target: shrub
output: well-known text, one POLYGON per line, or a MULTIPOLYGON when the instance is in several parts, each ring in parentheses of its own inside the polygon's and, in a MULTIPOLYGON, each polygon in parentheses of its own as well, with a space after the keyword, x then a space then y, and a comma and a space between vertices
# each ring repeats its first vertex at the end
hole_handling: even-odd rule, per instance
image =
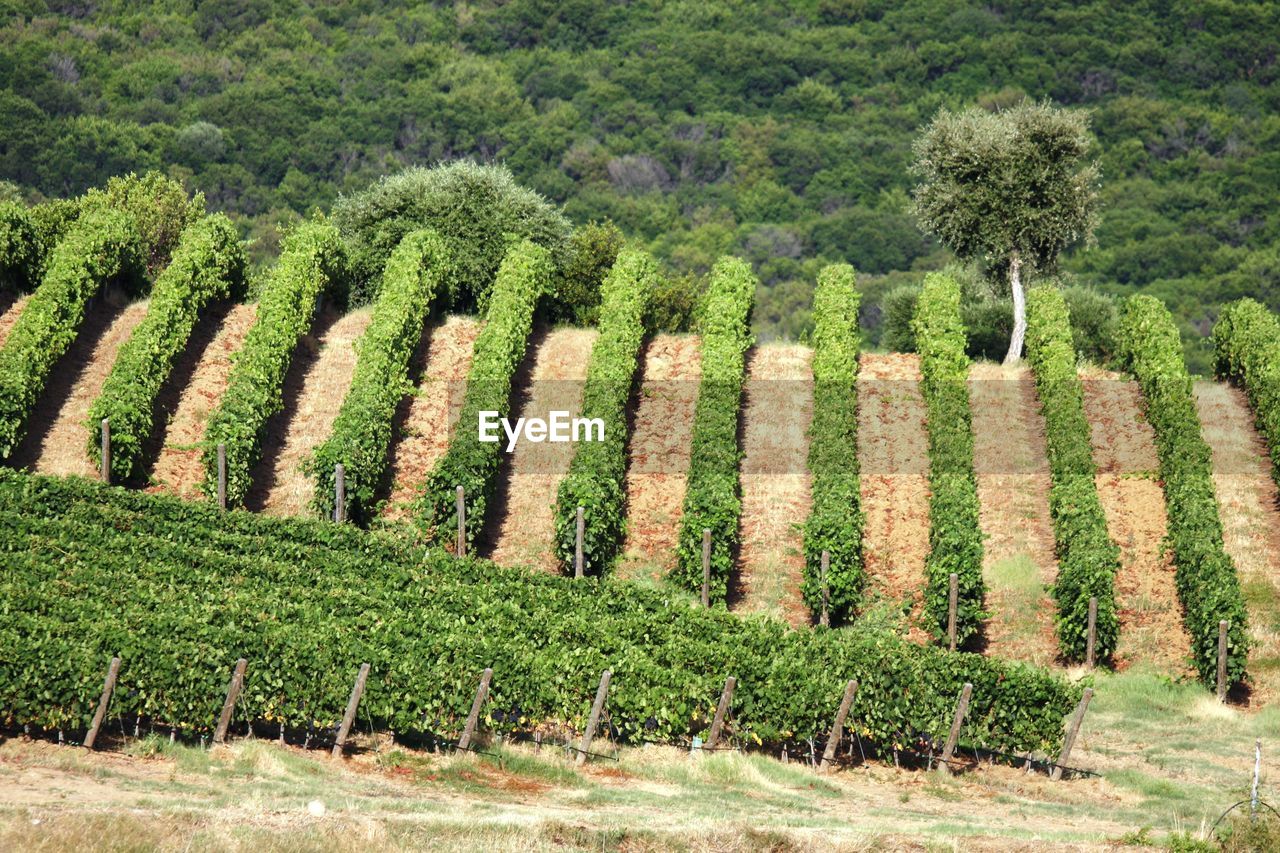
POLYGON ((1280 321, 1261 304, 1252 299, 1242 299, 1225 307, 1213 331, 1217 374, 1241 385, 1248 396, 1260 431, 1266 440, 1270 450, 1273 477, 1280 483, 1280 321))
POLYGON ((134 220, 139 234, 147 271, 152 277, 166 266, 184 230, 205 215, 205 199, 201 193, 189 199, 182 185, 157 172, 148 172, 141 177, 134 174, 111 178, 103 189, 90 189, 79 202, 82 213, 95 210, 124 212, 134 220))
POLYGON ((724 602, 738 542, 741 505, 739 472, 740 452, 737 439, 746 352, 753 342, 750 322, 757 282, 748 264, 737 258, 723 257, 715 264, 701 312, 702 373, 691 442, 691 458, 677 552, 677 563, 672 576, 680 587, 699 592, 702 584, 702 530, 711 530, 711 573, 709 589, 711 601, 724 602))
POLYGON ((921 289, 915 285, 902 285, 886 293, 881 302, 883 328, 881 343, 886 349, 895 352, 916 352, 916 346, 912 324, 921 289))
POLYGON ((482 530, 488 507, 496 489, 502 443, 480 443, 470 425, 477 424, 480 411, 497 411, 502 418, 509 415, 513 377, 525 354, 535 308, 550 286, 553 269, 549 252, 528 239, 511 248, 499 267, 483 328, 475 342, 459 424, 447 451, 427 480, 418 510, 420 520, 432 536, 445 541, 456 517, 456 486, 465 488, 466 515, 465 536, 469 547, 482 530))
POLYGON ((241 504, 251 484, 251 471, 260 459, 266 421, 283 409, 283 382, 300 339, 310 328, 320 299, 332 289, 340 289, 345 275, 345 252, 337 230, 330 225, 318 221, 301 224, 285 238, 279 262, 269 272, 260 292, 256 321, 247 334, 233 366, 223 398, 207 423, 203 456, 206 473, 202 488, 209 497, 217 494, 217 445, 225 442, 227 477, 226 497, 229 507, 241 504))
POLYGON ((558 258, 564 255, 571 228, 569 222, 537 193, 519 186, 505 167, 477 165, 466 160, 430 168, 416 167, 386 178, 360 193, 337 200, 332 218, 350 247, 353 271, 352 304, 370 303, 377 297, 378 277, 393 250, 408 233, 424 228, 434 229, 444 241, 454 263, 449 276, 442 282, 447 303, 455 307, 476 307, 483 314, 493 279, 511 239, 527 239, 548 249, 558 258))
POLYGON ((656 266, 649 254, 636 250, 623 250, 603 283, 599 336, 593 347, 583 394, 582 417, 602 419, 605 425, 604 441, 582 443, 577 447, 569 470, 558 488, 556 518, 557 553, 567 572, 573 573, 576 542, 576 507, 584 506, 584 573, 601 574, 612 564, 623 542, 627 432, 627 404, 635 381, 649 302, 658 277, 656 266))
POLYGON ((650 308, 651 327, 657 331, 677 333, 690 331, 694 324, 698 306, 704 295, 704 286, 693 273, 679 276, 661 276, 656 285, 650 308))
POLYGON ((602 223, 592 222, 575 230, 567 243, 564 265, 557 271, 554 289, 548 310, 551 319, 582 326, 596 326, 600 320, 602 298, 601 285, 613 266, 624 243, 624 237, 620 229, 609 220, 602 223))
POLYGON ((36 230, 25 207, 15 202, 0 203, 0 292, 28 292, 38 285, 40 278, 42 256, 36 230))
POLYGON ((960 318, 960 287, 954 279, 937 273, 926 276, 912 325, 920 358, 923 394, 926 404, 930 462, 930 552, 926 562, 927 585, 924 602, 927 628, 938 640, 946 639, 949 613, 949 574, 958 574, 958 598, 956 624, 957 645, 964 645, 979 634, 984 617, 983 545, 973 459, 973 438, 967 380, 969 361, 965 353, 965 331, 960 318))
POLYGON ((98 211, 85 215, 55 249, 42 282, 25 306, 0 353, 0 458, 8 458, 26 432, 27 420, 46 383, 52 367, 76 339, 89 299, 110 282, 136 275, 140 267, 140 248, 135 229, 127 216, 118 212, 98 211))
POLYGON ((179 354, 185 349, 202 310, 210 303, 243 295, 246 259, 236 228, 225 215, 215 214, 186 228, 170 263, 155 281, 146 315, 119 352, 98 398, 93 402, 88 419, 88 452, 95 462, 101 462, 101 419, 108 418, 111 426, 111 472, 114 479, 126 480, 136 474, 145 442, 153 430, 156 399, 179 354))
POLYGON ((1212 687, 1216 682, 1218 627, 1220 619, 1229 621, 1227 670, 1230 684, 1245 679, 1248 644, 1245 608, 1234 563, 1224 549, 1222 531, 1211 473, 1211 451, 1202 437, 1190 379, 1183 361, 1180 336, 1166 307, 1155 298, 1139 294, 1126 300, 1122 309, 1118 339, 1120 355, 1143 389, 1146 417, 1153 427, 1167 509, 1169 543, 1176 563, 1176 582, 1192 647, 1194 662, 1203 683, 1212 687))
POLYGON ((1107 521, 1097 493, 1089 424, 1085 416, 1082 387, 1076 372, 1076 354, 1072 341, 1071 317, 1062 291, 1052 287, 1038 287, 1028 291, 1026 352, 1034 373, 1037 392, 1046 426, 1046 437, 1051 483, 1049 499, 1058 559, 1058 575, 1052 591, 1057 604, 1056 626, 1060 651, 1065 660, 1082 661, 1086 654, 1089 598, 1097 597, 1095 659, 1108 660, 1115 652, 1118 630, 1114 596, 1114 577, 1119 568, 1119 551, 1108 535, 1107 521))
POLYGON ((39 273, 32 280, 33 286, 39 283, 43 274, 44 266, 57 244, 69 231, 81 214, 80 200, 70 199, 54 199, 35 205, 28 210, 28 215, 35 233, 38 255, 40 260, 39 273))
POLYGON ((450 263, 444 243, 434 232, 423 230, 407 235, 388 260, 370 324, 360 340, 352 383, 336 418, 330 438, 314 452, 308 470, 316 483, 312 507, 322 517, 332 517, 335 503, 334 482, 335 464, 343 463, 347 517, 360 522, 370 515, 378 484, 385 474, 395 412, 400 400, 414 389, 409 379, 409 363, 421 335, 430 305, 450 263))
POLYGON ((860 504, 860 476, 857 449, 857 377, 860 339, 858 321, 860 297, 855 285, 855 272, 850 265, 831 265, 821 271, 814 297, 813 368, 813 413, 808 460, 811 477, 812 508, 804 528, 805 573, 802 591, 807 605, 815 616, 821 615, 823 588, 820 559, 823 551, 829 552, 829 567, 826 579, 829 617, 833 625, 849 620, 858 606, 866 580, 862 556, 862 536, 864 517, 860 504))

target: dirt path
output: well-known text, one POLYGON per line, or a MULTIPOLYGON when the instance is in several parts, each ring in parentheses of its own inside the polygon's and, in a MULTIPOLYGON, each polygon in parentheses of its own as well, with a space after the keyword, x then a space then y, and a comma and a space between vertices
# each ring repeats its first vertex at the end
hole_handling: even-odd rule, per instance
POLYGON ((19 296, 15 299, 11 294, 0 295, 3 307, 0 317, 0 347, 3 347, 14 325, 17 321, 30 296, 26 295, 19 296))
POLYGON ((737 587, 730 595, 735 610, 770 613, 798 626, 810 623, 801 592, 804 564, 802 527, 811 507, 810 479, 807 466, 808 432, 813 413, 812 351, 805 346, 772 344, 755 348, 749 355, 743 412, 742 513, 740 524, 741 545, 737 567, 737 587))
POLYGON ((451 316, 432 330, 420 361, 412 368, 414 376, 419 377, 416 392, 402 408, 403 412, 392 448, 390 465, 391 491, 383 511, 384 518, 397 521, 407 518, 420 488, 447 449, 461 411, 466 388, 466 379, 472 360, 474 343, 482 325, 478 319, 465 316, 451 316))
POLYGON ((870 596, 910 612, 910 637, 923 642, 928 636, 919 626, 925 582, 924 567, 929 548, 928 440, 926 430, 926 409, 920 388, 919 360, 915 354, 862 354, 858 381, 859 409, 859 453, 862 503, 866 518, 864 532, 864 558, 870 596))
POLYGON ((626 481, 627 509, 627 531, 616 573, 621 578, 659 580, 674 566, 691 450, 690 443, 701 375, 701 344, 696 336, 661 334, 648 341, 643 354, 641 384, 634 409, 626 481))
MULTIPOLYGON (((558 571, 554 547, 554 506, 558 487, 571 462, 576 445, 572 443, 531 442, 524 439, 504 461, 509 468, 509 474, 493 508, 498 527, 490 557, 500 564, 529 566, 548 571, 558 571)), ((598 335, 597 330, 568 328, 551 331, 542 340, 535 353, 531 384, 522 390, 518 417, 546 419, 552 410, 567 411, 571 418, 580 414, 584 382, 593 345, 598 335)))
POLYGON ((1187 673, 1191 642, 1183 627, 1172 558, 1162 546, 1167 527, 1165 503, 1158 477, 1158 464, 1152 431, 1143 414, 1141 394, 1136 384, 1111 371, 1091 370, 1082 376, 1086 417, 1090 423, 1094 457, 1098 470, 1098 490, 1112 539, 1120 547, 1121 563, 1115 582, 1117 609, 1120 624, 1116 662, 1119 669, 1135 664, 1150 665, 1165 673, 1187 673))
POLYGON ((975 465, 980 506, 980 524, 986 539, 983 570, 987 588, 986 604, 991 616, 986 625, 987 652, 997 657, 1050 665, 1058 655, 1054 627, 1055 606, 1046 589, 1056 579, 1057 568, 1048 499, 1050 485, 1044 426, 1030 370, 1024 366, 1012 367, 982 362, 971 367, 969 387, 975 442, 975 465))
POLYGON ((1280 690, 1280 497, 1270 473, 1270 462, 1265 443, 1254 428, 1253 414, 1242 391, 1226 383, 1197 382, 1194 390, 1204 438, 1212 449, 1215 490, 1220 510, 1226 550, 1235 562, 1247 602, 1251 643, 1249 670, 1254 679, 1254 703, 1265 703, 1280 690))
POLYGON ((263 451, 263 461, 246 502, 249 506, 275 516, 305 516, 310 514, 310 503, 314 490, 313 479, 301 469, 317 447, 329 437, 335 419, 351 383, 356 361, 355 345, 371 321, 372 308, 361 308, 339 317, 331 315, 316 319, 316 334, 305 336, 291 366, 284 390, 285 411, 269 424, 263 451))
POLYGON ((204 475, 198 444, 203 438, 207 419, 216 408, 226 390, 233 354, 238 351, 256 318, 256 304, 240 304, 231 307, 222 320, 211 340, 198 354, 190 353, 183 357, 194 357, 196 361, 189 381, 181 391, 168 424, 162 426, 161 446, 150 474, 154 484, 150 489, 189 498, 197 498, 204 475))
POLYGON ((74 343, 51 375, 40 400, 33 411, 28 435, 15 453, 15 462, 34 468, 38 473, 61 476, 76 475, 90 477, 97 476, 97 469, 86 452, 89 433, 86 425, 90 407, 99 395, 115 361, 117 353, 146 314, 147 302, 142 301, 118 307, 117 296, 108 296, 106 302, 93 307, 74 343))

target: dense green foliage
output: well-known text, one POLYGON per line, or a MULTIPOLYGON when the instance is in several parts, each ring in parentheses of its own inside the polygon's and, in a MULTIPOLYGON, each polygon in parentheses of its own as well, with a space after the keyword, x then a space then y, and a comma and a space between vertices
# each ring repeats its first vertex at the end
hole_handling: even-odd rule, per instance
POLYGON ((1255 300, 1245 299, 1230 305, 1224 310, 1213 332, 1216 351, 1218 375, 1229 378, 1243 387, 1251 403, 1257 424, 1270 450, 1273 477, 1280 483, 1280 320, 1255 300))
POLYGON ((741 511, 738 432, 746 353, 754 341, 750 326, 757 282, 748 264, 738 258, 726 257, 719 260, 711 272, 709 286, 701 308, 701 377, 691 440, 691 455, 677 550, 677 563, 672 575, 679 587, 700 592, 703 579, 702 544, 704 528, 711 531, 709 601, 724 602, 739 540, 739 518, 741 511))
POLYGON ((372 511, 376 492, 385 473, 392 440, 393 421, 398 404, 414 389, 409 377, 410 360, 421 338, 430 305, 452 263, 446 244, 434 231, 422 230, 408 234, 387 260, 371 321, 359 341, 357 359, 350 388, 335 419, 330 437, 313 453, 308 470, 316 485, 311 506, 321 518, 332 518, 335 507, 335 465, 344 464, 345 516, 354 521, 366 521, 372 511))
POLYGON ((38 285, 41 273, 42 252, 35 227, 25 208, 20 204, 13 202, 0 203, 0 292, 28 292, 38 285))
POLYGON ((548 306, 552 318, 580 326, 594 326, 599 324, 602 298, 601 286, 626 242, 623 233, 612 222, 598 223, 593 222, 575 229, 566 248, 564 261, 557 272, 553 294, 548 306))
POLYGON ((949 575, 958 575, 956 630, 957 647, 977 639, 984 617, 983 543, 974 466, 974 448, 968 384, 969 361, 965 353, 965 333, 960 314, 960 286, 953 278, 940 274, 930 274, 925 280, 912 326, 920 354, 921 388, 926 403, 929 453, 930 518, 930 551, 926 560, 925 627, 935 638, 946 641, 949 616, 949 575))
POLYGON ((577 507, 584 507, 584 574, 602 574, 613 563, 622 545, 625 529, 625 483, 628 431, 627 405, 636 379, 648 308, 657 282, 657 268, 649 254, 638 250, 623 250, 602 284, 599 335, 593 346, 582 398, 581 418, 601 419, 605 425, 604 440, 578 443, 569 470, 558 487, 555 529, 557 554, 570 575, 574 571, 577 507))
POLYGON ((821 270, 815 292, 813 346, 813 419, 809 435, 808 467, 811 475, 812 507, 804 528, 805 571, 802 592, 806 604, 817 617, 822 611, 824 582, 821 572, 821 554, 829 552, 829 567, 825 582, 829 615, 833 626, 849 619, 859 604, 866 579, 862 556, 863 514, 860 503, 860 481, 857 448, 857 380, 859 344, 858 312, 860 296, 855 286, 855 272, 849 265, 835 265, 821 270))
POLYGON ((226 444, 226 498, 229 506, 240 506, 248 492, 253 468, 260 460, 266 422, 284 408, 283 384, 300 338, 310 330, 317 307, 327 292, 340 291, 347 275, 345 249, 335 227, 322 222, 307 222, 299 226, 285 239, 280 259, 260 288, 256 319, 239 350, 219 407, 210 415, 206 428, 203 458, 206 475, 202 487, 207 495, 216 495, 218 474, 217 444, 226 444))
POLYGON ((510 239, 524 237, 551 250, 555 256, 564 255, 571 225, 538 194, 516 184, 507 168, 461 162, 430 168, 414 168, 391 176, 354 195, 341 197, 334 207, 333 220, 350 246, 354 276, 353 304, 370 301, 375 297, 379 276, 391 253, 408 233, 425 227, 433 230, 443 239, 453 261, 442 283, 442 294, 450 307, 486 309, 488 292, 510 239))
POLYGON ((145 442, 153 433, 156 400, 179 355, 185 350, 202 310, 213 302, 241 296, 244 292, 246 257, 235 227, 224 214, 214 214, 186 228, 168 265, 155 282, 145 316, 119 351, 97 399, 93 402, 87 422, 89 456, 98 464, 101 459, 101 420, 109 418, 111 434, 111 471, 113 479, 127 480, 139 472, 145 442))
POLYGON ((0 459, 7 459, 26 433, 29 417, 54 365, 76 339, 90 299, 111 282, 136 278, 142 266, 139 241, 131 219, 118 212, 96 211, 82 217, 53 253, 43 280, 22 311, 0 352, 0 459))
POLYGON ((1079 689, 1041 670, 966 654, 949 655, 873 631, 792 631, 780 622, 691 607, 684 599, 627 583, 570 580, 423 552, 419 543, 318 521, 278 520, 117 489, 78 479, 52 479, 0 471, 0 722, 79 730, 88 724, 111 655, 123 658, 111 715, 141 714, 160 724, 206 733, 216 720, 231 665, 241 655, 250 662, 236 718, 280 721, 295 729, 336 725, 360 662, 372 664, 359 719, 381 729, 457 736, 482 668, 495 669, 486 727, 523 732, 545 723, 582 727, 602 668, 614 670, 607 708, 614 733, 629 742, 684 740, 707 724, 726 673, 739 677, 730 734, 743 745, 801 742, 827 731, 847 678, 861 683, 849 720, 860 736, 884 747, 944 737, 955 697, 964 681, 975 685, 964 740, 1012 752, 1055 751, 1079 689))
POLYGON ((1086 655, 1089 598, 1097 597, 1095 656, 1100 662, 1109 659, 1115 651, 1118 629, 1113 581, 1119 568, 1119 551, 1108 535, 1107 520, 1097 493, 1089 423, 1085 417, 1082 386, 1076 371, 1077 362, 1071 334, 1071 316, 1062 292, 1047 286, 1032 289, 1027 296, 1028 328, 1026 350, 1035 378, 1036 388, 1046 426, 1046 442, 1050 473, 1049 505, 1054 528, 1058 573, 1052 592, 1057 604, 1056 628, 1061 655, 1067 660, 1082 661, 1086 655))
POLYGON ((1202 436, 1191 383, 1185 367, 1174 322, 1167 308, 1152 296, 1131 296, 1124 305, 1119 332, 1120 355, 1143 389, 1146 416, 1154 431, 1168 520, 1167 541, 1176 562, 1176 582, 1192 644, 1193 662, 1203 683, 1212 687, 1216 681, 1219 620, 1228 620, 1228 681, 1233 684, 1245 679, 1248 643, 1245 607, 1235 565, 1225 550, 1211 470, 1211 451, 1202 436))
POLYGON ((154 277, 166 266, 185 229, 205 215, 205 199, 201 193, 190 199, 181 184, 156 172, 149 172, 140 177, 132 173, 111 177, 104 186, 91 188, 77 201, 81 215, 91 211, 119 211, 130 217, 138 234, 148 275, 154 277))
POLYGON ((469 548, 481 531, 495 491, 505 439, 497 443, 479 442, 476 430, 481 410, 498 412, 500 417, 509 417, 513 376, 525 356, 535 309, 550 287, 553 268, 550 251, 526 239, 509 249, 498 270, 483 327, 474 344, 472 362, 459 421, 446 453, 425 483, 417 514, 430 533, 440 540, 452 542, 447 531, 456 531, 456 489, 460 484, 465 490, 466 515, 465 536, 469 548))

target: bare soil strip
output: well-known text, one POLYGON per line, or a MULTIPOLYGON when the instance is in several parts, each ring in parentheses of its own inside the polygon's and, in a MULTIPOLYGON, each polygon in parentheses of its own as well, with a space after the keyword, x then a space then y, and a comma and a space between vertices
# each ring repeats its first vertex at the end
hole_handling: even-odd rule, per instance
POLYGON ((673 568, 691 453, 690 443, 701 375, 701 342, 696 336, 661 334, 649 341, 644 349, 641 380, 633 414, 626 485, 627 505, 627 532, 617 570, 618 577, 659 579, 673 568))
MULTIPOLYGON (((500 522, 490 557, 500 564, 528 566, 551 572, 558 569, 554 546, 554 508, 558 486, 568 469, 577 445, 573 443, 534 442, 522 439, 504 462, 509 468, 504 498, 495 502, 493 509, 500 522)), ((518 417, 547 419, 552 410, 569 412, 570 417, 580 415, 584 382, 592 348, 598 335, 596 329, 554 329, 543 338, 535 354, 531 383, 522 389, 518 417)))
POLYGON ((97 469, 86 452, 89 433, 86 425, 90 407, 97 398, 115 362, 116 354, 146 313, 147 302, 141 301, 119 308, 110 301, 122 298, 113 294, 93 309, 76 340, 51 377, 31 417, 29 434, 15 454, 15 460, 43 474, 62 476, 97 476, 97 469))
POLYGON ((919 358, 913 354, 886 354, 864 353, 861 357, 858 383, 859 407, 859 451, 862 503, 866 518, 864 533, 864 557, 871 595, 909 613, 911 639, 923 642, 928 636, 920 626, 925 579, 924 568, 929 549, 929 511, 927 411, 920 387, 919 358))
POLYGON ((1022 366, 1012 367, 982 362, 971 367, 969 385, 975 444, 975 467, 980 505, 980 523, 985 537, 984 576, 987 588, 986 604, 991 616, 986 625, 987 652, 995 656, 1048 665, 1058 656, 1054 625, 1055 606, 1046 589, 1056 580, 1057 568, 1048 499, 1050 485, 1044 425, 1029 368, 1022 366))
POLYGON ((0 296, 3 307, 0 317, 0 347, 3 347, 13 327, 17 321, 30 296, 24 295, 15 298, 10 294, 4 294, 0 296))
POLYGON ((278 431, 272 430, 264 447, 264 461, 270 465, 270 474, 256 478, 247 503, 270 515, 285 516, 308 516, 315 483, 302 469, 315 449, 329 437, 335 419, 352 381, 356 359, 355 345, 371 321, 372 308, 361 308, 328 322, 326 317, 318 322, 319 335, 306 335, 295 357, 297 371, 291 368, 290 379, 297 378, 297 385, 287 380, 284 391, 285 409, 278 431))
POLYGON ((1253 701, 1266 702, 1280 687, 1280 497, 1270 473, 1270 462, 1265 443, 1254 427, 1253 416, 1244 394, 1232 385, 1216 382, 1197 382, 1194 390, 1204 438, 1212 449, 1215 490, 1221 515, 1226 551, 1235 561, 1247 603, 1251 644, 1249 670, 1254 679, 1253 701))
POLYGON ((199 444, 203 440, 207 419, 216 408, 225 392, 234 354, 241 346, 245 336, 256 320, 256 304, 240 304, 229 308, 211 341, 199 354, 190 381, 182 391, 169 422, 163 426, 162 445, 152 469, 152 491, 161 491, 190 499, 197 497, 204 475, 199 444))
POLYGON ((1136 384, 1111 371, 1091 370, 1082 375, 1086 416, 1090 423, 1099 494, 1112 538, 1121 550, 1121 565, 1115 583, 1117 609, 1120 625, 1116 661, 1118 669, 1140 663, 1156 667, 1165 673, 1189 673, 1190 640, 1183 627, 1172 556, 1164 547, 1167 519, 1152 431, 1143 414, 1141 393, 1136 384))
POLYGON ((813 414, 812 350, 804 346, 771 344, 755 348, 749 355, 743 413, 742 512, 740 523, 741 546, 737 566, 737 588, 730 593, 734 609, 778 615, 797 627, 810 623, 801 592, 804 564, 802 529, 811 507, 810 477, 807 466, 809 443, 808 431, 813 414))
POLYGON ((419 379, 416 392, 409 400, 394 439, 390 460, 391 492, 382 513, 389 520, 402 520, 408 517, 419 490, 447 449, 462 408, 466 387, 466 378, 472 362, 474 343, 482 326, 478 319, 465 316, 451 316, 432 330, 421 359, 413 369, 419 379))

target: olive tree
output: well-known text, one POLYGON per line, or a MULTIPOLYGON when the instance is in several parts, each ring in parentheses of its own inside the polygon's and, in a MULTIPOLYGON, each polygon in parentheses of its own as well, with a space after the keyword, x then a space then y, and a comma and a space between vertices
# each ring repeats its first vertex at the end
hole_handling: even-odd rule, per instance
POLYGON ((1023 269, 1053 270, 1060 253, 1076 240, 1091 238, 1096 222, 1099 171, 1096 162, 1087 159, 1092 141, 1087 113, 1056 108, 1049 104, 1026 101, 1015 107, 995 112, 974 107, 957 113, 942 108, 915 142, 913 172, 920 180, 914 191, 914 210, 922 229, 935 235, 962 259, 978 261, 1007 279, 1013 303, 1014 323, 1006 364, 1021 359, 1026 327, 1024 292, 1022 283, 1023 269))

